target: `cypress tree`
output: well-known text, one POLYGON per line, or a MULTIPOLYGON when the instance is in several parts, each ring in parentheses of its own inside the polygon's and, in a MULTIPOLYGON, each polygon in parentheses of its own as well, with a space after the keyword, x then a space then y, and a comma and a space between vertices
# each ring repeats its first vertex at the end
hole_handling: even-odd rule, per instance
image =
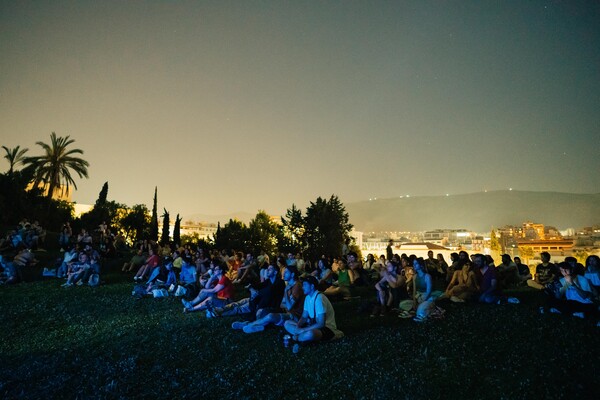
POLYGON ((155 187, 155 191, 154 196, 152 212, 149 232, 150 236, 149 239, 155 241, 159 240, 158 239, 158 226, 157 203, 157 187, 155 187))
POLYGON ((179 214, 177 214, 175 223, 174 225, 173 242, 178 246, 181 244, 180 231, 181 218, 180 218, 179 214))

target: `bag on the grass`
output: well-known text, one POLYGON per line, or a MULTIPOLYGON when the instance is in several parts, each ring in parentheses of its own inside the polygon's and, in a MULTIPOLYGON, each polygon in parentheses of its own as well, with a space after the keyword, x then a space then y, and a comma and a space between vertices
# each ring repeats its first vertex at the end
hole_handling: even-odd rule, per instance
POLYGON ((138 298, 142 298, 147 294, 145 286, 141 284, 138 284, 134 286, 134 288, 132 292, 132 296, 138 298))
POLYGON ((159 298, 168 297, 169 295, 167 290, 165 289, 153 289, 152 292, 154 298, 159 298))
POLYGON ((187 289, 184 287, 180 285, 181 286, 178 286, 175 292, 175 296, 178 297, 185 296, 187 293, 187 289))

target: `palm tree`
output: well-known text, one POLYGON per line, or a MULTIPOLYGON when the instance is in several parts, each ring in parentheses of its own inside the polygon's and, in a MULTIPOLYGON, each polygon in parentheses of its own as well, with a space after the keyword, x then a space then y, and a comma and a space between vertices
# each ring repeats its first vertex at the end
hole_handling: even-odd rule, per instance
POLYGON ((7 159, 10 165, 9 169, 7 173, 8 175, 12 175, 14 168, 15 167, 20 164, 23 164, 25 159, 24 155, 28 150, 28 148, 20 149, 20 146, 16 146, 16 147, 12 149, 5 147, 7 146, 2 146, 5 152, 4 158, 7 159))
POLYGON ((50 145, 39 141, 35 143, 42 147, 45 152, 44 156, 28 157, 24 160, 34 171, 34 185, 37 186, 42 183, 48 190, 47 194, 48 198, 52 197, 54 193, 60 189, 64 181, 63 193, 65 189, 68 191, 70 185, 77 187, 71 174, 71 170, 75 171, 80 178, 88 176, 87 169, 89 162, 73 155, 83 154, 83 151, 79 149, 68 149, 68 146, 75 141, 68 136, 64 137, 58 137, 52 132, 50 145))

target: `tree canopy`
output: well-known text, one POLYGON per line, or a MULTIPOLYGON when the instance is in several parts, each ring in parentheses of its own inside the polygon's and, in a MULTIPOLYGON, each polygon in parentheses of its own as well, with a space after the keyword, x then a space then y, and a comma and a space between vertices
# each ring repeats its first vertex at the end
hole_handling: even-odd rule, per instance
POLYGON ((52 131, 50 145, 40 141, 35 143, 43 148, 44 154, 40 156, 26 157, 23 162, 34 170, 34 187, 43 184, 47 191, 47 195, 50 199, 58 191, 68 190, 71 184, 74 188, 78 188, 72 175, 72 171, 76 173, 80 178, 88 177, 87 167, 90 165, 87 161, 77 156, 83 154, 83 150, 79 149, 69 149, 69 146, 75 142, 70 136, 60 137, 52 131))

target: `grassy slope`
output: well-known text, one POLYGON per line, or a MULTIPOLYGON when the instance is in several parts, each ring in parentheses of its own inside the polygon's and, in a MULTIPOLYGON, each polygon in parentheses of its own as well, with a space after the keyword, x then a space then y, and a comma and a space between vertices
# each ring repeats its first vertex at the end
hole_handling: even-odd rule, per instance
POLYGON ((554 315, 538 315, 539 294, 526 289, 516 293, 523 301, 521 305, 489 306, 448 304, 446 319, 419 325, 412 321, 389 317, 370 318, 357 312, 358 302, 335 303, 338 325, 347 335, 338 342, 304 347, 297 356, 282 346, 281 331, 272 328, 262 334, 248 335, 230 330, 231 318, 209 320, 198 314, 184 315, 179 301, 173 298, 136 300, 130 296, 132 285, 123 275, 105 274, 106 284, 97 288, 82 287, 62 289, 57 280, 31 282, 9 287, 0 287, 0 314, 3 337, 0 343, 0 398, 98 398, 155 397, 196 398, 200 397, 275 398, 386 398, 569 398, 577 395, 586 398, 599 398, 597 371, 600 354, 599 330, 590 322, 554 315))

